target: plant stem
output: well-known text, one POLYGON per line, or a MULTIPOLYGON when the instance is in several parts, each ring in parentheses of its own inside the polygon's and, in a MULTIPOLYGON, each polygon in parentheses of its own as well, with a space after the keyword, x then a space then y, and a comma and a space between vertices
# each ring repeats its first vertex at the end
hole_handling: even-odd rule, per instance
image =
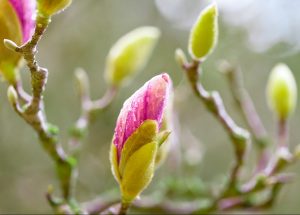
MULTIPOLYGON (((220 121, 233 143, 236 157, 239 168, 243 163, 244 157, 249 139, 249 133, 244 129, 239 127, 228 114, 224 106, 223 101, 219 93, 215 91, 211 92, 206 91, 199 80, 199 71, 198 73, 200 62, 194 61, 187 65, 183 65, 183 69, 185 70, 192 88, 196 96, 201 99, 204 104, 209 111, 220 121)), ((233 171, 238 173, 238 170, 233 171)))
POLYGON ((265 128, 256 110, 253 102, 251 98, 244 85, 242 74, 241 70, 232 66, 227 62, 223 62, 223 65, 221 65, 221 70, 226 76, 229 83, 230 89, 234 99, 238 107, 241 112, 243 117, 249 128, 254 137, 255 142, 257 143, 259 147, 265 147, 267 143, 267 133, 265 128))
POLYGON ((77 70, 76 74, 78 85, 79 93, 81 104, 81 114, 78 119, 74 125, 72 129, 71 136, 69 141, 69 145, 71 148, 73 155, 77 155, 81 147, 81 143, 83 138, 86 134, 89 126, 91 123, 93 114, 106 108, 112 103, 117 94, 117 88, 113 87, 109 87, 106 91, 103 97, 97 100, 92 101, 90 97, 89 90, 89 81, 88 77, 84 71, 80 69, 81 70, 77 70))
POLYGON ((118 215, 126 215, 130 205, 129 203, 125 202, 122 201, 121 204, 120 209, 118 213, 118 215))
POLYGON ((284 147, 282 148, 288 148, 288 138, 289 140, 288 133, 288 124, 286 119, 282 119, 278 121, 278 133, 277 131, 278 137, 278 148, 284 147))
POLYGON ((265 168, 268 162, 269 158, 269 153, 266 148, 268 144, 267 132, 256 110, 253 102, 251 98, 244 85, 241 68, 232 67, 227 61, 223 61, 220 66, 221 72, 225 74, 229 83, 230 89, 237 106, 249 128, 254 138, 254 140, 258 149, 258 161, 255 173, 259 172, 265 168))
MULTIPOLYGON (((47 28, 50 21, 50 17, 45 17, 38 14, 36 21, 36 28, 31 40, 22 46, 21 47, 17 47, 15 51, 20 53, 24 58, 30 70, 31 75, 32 97, 22 108, 18 103, 14 104, 14 108, 17 112, 37 133, 43 148, 55 162, 58 176, 63 196, 66 202, 72 201, 73 195, 73 186, 76 174, 76 160, 66 154, 58 140, 58 129, 54 126, 50 125, 47 121, 43 104, 43 94, 47 81, 48 73, 47 69, 40 67, 36 61, 37 45, 47 28)), ((22 95, 21 87, 15 86, 18 95, 22 95)), ((26 102, 27 99, 22 98, 20 99, 26 102)))

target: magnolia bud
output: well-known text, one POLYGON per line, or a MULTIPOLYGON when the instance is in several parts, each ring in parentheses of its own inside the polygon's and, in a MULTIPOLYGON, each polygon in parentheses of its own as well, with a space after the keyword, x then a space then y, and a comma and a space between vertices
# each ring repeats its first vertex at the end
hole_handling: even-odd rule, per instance
POLYGON ((297 86, 293 75, 291 71, 287 65, 280 63, 275 66, 272 70, 268 81, 267 88, 266 92, 269 106, 271 110, 275 113, 280 120, 286 119, 294 110, 296 106, 297 98, 297 86))
POLYGON ((217 43, 218 35, 218 12, 216 4, 212 4, 205 9, 203 10, 198 19, 194 25, 191 31, 189 41, 189 52, 193 59, 198 60, 205 59, 213 50, 217 43))
POLYGON ((125 81, 130 79, 133 75, 144 68, 160 35, 159 29, 152 27, 140 27, 130 32, 119 39, 116 43, 111 49, 107 57, 106 64, 105 76, 108 83, 115 86, 121 86, 125 81))
POLYGON ((38 6, 38 12, 42 15, 48 17, 60 12, 69 6, 72 2, 72 0, 37 0, 38 6))
POLYGON ((112 167, 112 171, 116 179, 120 186, 122 197, 122 202, 129 204, 146 188, 151 181, 155 170, 155 163, 158 150, 166 139, 168 135, 168 132, 159 133, 162 126, 163 113, 165 112, 171 84, 171 80, 167 74, 163 74, 153 78, 149 81, 141 88, 136 92, 125 102, 118 118, 113 141, 111 145, 110 159, 112 167))

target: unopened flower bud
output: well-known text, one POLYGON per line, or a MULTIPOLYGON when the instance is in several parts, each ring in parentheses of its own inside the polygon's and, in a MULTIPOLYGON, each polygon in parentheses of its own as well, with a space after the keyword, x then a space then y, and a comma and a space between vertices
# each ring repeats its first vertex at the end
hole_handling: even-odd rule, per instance
POLYGON ((48 17, 60 12, 68 7, 72 2, 72 0, 37 0, 38 6, 38 12, 44 16, 48 17))
POLYGON ((176 49, 175 54, 175 58, 177 62, 180 66, 183 66, 187 64, 188 62, 186 57, 185 54, 182 49, 176 49))
POLYGON ((117 87, 122 85, 138 72, 144 68, 150 57, 156 43, 160 35, 159 29, 152 27, 140 27, 128 33, 118 40, 114 46, 111 49, 107 57, 106 64, 105 77, 108 83, 117 87))
POLYGON ((135 199, 148 185, 151 181, 155 170, 155 161, 158 149, 163 145, 163 141, 167 138, 159 138, 159 132, 161 131, 163 115, 167 102, 171 85, 171 80, 167 74, 162 74, 153 78, 137 91, 125 102, 118 118, 114 136, 111 148, 110 156, 113 173, 120 186, 122 197, 122 202, 129 203, 135 199))
POLYGON ((291 71, 287 65, 280 63, 275 66, 272 70, 268 80, 267 89, 267 93, 266 91, 268 102, 270 108, 280 120, 284 120, 289 117, 289 116, 294 110, 296 106, 297 98, 297 86, 293 75, 291 71))
POLYGON ((217 6, 216 4, 212 4, 202 11, 199 17, 193 27, 190 34, 189 43, 189 52, 193 59, 197 60, 201 60, 206 58, 214 49, 217 43, 218 37, 218 11, 217 6))
POLYGON ((6 48, 11 50, 12 51, 17 51, 15 50, 19 47, 12 41, 7 39, 3 39, 5 40, 3 41, 6 48))

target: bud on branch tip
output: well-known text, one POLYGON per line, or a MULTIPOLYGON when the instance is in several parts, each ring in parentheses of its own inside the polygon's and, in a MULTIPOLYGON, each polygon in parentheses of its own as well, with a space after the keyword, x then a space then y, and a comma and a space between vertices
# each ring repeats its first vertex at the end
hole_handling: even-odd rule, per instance
POLYGON ((289 117, 289 116, 294 110, 296 106, 297 100, 297 87, 296 82, 292 73, 288 66, 282 63, 275 66, 272 70, 269 78, 266 91, 268 102, 270 108, 280 120, 284 120, 289 117))
POLYGON ((151 181, 154 171, 157 152, 160 146, 167 138, 167 133, 161 136, 162 122, 164 113, 169 97, 172 84, 168 74, 161 74, 153 78, 137 91, 127 100, 125 102, 118 118, 110 155, 113 174, 120 185, 123 201, 130 203, 137 196, 144 190, 151 181))
POLYGON ((210 5, 202 11, 192 29, 190 34, 189 43, 189 52, 193 59, 196 60, 201 60, 206 58, 213 50, 217 43, 218 35, 218 11, 217 6, 215 3, 210 5))
POLYGON ((18 48, 17 44, 10 40, 6 39, 3 40, 5 41, 3 41, 6 48, 7 48, 13 51, 16 51, 17 47, 18 48))

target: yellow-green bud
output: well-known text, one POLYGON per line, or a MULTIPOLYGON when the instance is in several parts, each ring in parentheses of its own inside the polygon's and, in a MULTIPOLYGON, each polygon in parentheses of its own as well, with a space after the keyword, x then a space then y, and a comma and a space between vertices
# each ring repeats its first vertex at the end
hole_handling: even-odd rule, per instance
POLYGON ((61 11, 68 7, 72 2, 72 0, 37 0, 38 12, 44 16, 46 16, 48 17, 60 12, 61 11))
POLYGON ((186 57, 185 54, 182 49, 176 49, 175 54, 175 59, 180 66, 183 66, 187 64, 188 62, 186 57))
POLYGON ((291 71, 287 65, 280 63, 275 66, 272 70, 268 80, 267 89, 267 97, 270 108, 276 115, 280 120, 286 119, 294 110, 296 106, 297 100, 297 86, 293 75, 291 71))
POLYGON ((200 15, 193 27, 190 34, 189 43, 189 52, 193 59, 198 60, 205 59, 213 50, 217 43, 218 35, 218 11, 217 6, 216 4, 212 4, 205 9, 203 11, 200 15))
POLYGON ((8 39, 4 39, 4 44, 6 48, 12 51, 16 51, 16 50, 18 47, 16 43, 8 39))
POLYGON ((159 29, 152 27, 140 27, 128 33, 118 40, 114 46, 111 49, 107 57, 106 64, 105 77, 108 83, 115 86, 120 86, 138 72, 144 68, 160 35, 159 29))

